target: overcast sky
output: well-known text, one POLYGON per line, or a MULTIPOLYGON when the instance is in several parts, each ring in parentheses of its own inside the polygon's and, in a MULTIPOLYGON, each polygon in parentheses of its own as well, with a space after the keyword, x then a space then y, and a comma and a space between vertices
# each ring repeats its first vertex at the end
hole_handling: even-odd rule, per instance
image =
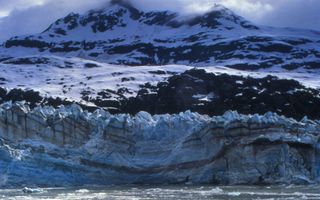
MULTIPOLYGON (((287 27, 296 27, 320 30, 320 0, 131 0, 138 8, 146 10, 163 9, 168 9, 185 13, 203 12, 207 11, 215 3, 219 3, 231 9, 238 14, 258 24, 287 27)), ((28 34, 41 32, 57 19, 63 17, 71 12, 83 13, 87 10, 101 7, 107 5, 108 0, 0 0, 0 41, 2 41, 16 35, 28 34)))

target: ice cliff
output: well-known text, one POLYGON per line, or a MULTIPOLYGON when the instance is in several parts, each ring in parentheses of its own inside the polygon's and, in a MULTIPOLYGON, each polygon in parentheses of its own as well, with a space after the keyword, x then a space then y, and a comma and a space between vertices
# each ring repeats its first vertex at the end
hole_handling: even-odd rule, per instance
POLYGON ((1 171, 0 184, 4 187, 29 185, 48 186, 78 185, 93 184, 98 185, 121 184, 174 184, 181 183, 196 184, 201 183, 224 184, 274 184, 278 183, 293 184, 320 183, 320 121, 312 121, 305 118, 299 121, 268 113, 264 115, 242 115, 232 111, 227 112, 222 116, 211 117, 188 112, 172 115, 158 115, 152 116, 145 112, 140 112, 134 116, 124 114, 112 115, 102 110, 98 110, 92 113, 84 111, 76 105, 55 109, 51 107, 38 107, 32 110, 22 102, 13 104, 9 102, 0 106, 0 166, 1 171))

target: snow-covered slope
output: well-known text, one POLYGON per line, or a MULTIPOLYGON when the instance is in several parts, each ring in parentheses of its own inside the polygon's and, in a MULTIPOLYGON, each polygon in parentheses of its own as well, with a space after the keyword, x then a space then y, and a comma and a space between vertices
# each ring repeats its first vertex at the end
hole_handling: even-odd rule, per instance
MULTIPOLYGON (((175 74, 179 74, 194 67, 186 65, 172 65, 150 66, 130 66, 109 64, 75 57, 45 56, 32 56, 18 57, 9 59, 0 64, 0 87, 32 89, 39 91, 44 95, 64 97, 77 101, 81 100, 81 92, 85 90, 90 91, 93 96, 102 89, 106 89, 116 91, 120 89, 124 89, 123 95, 128 98, 136 96, 141 87, 147 83, 154 85, 161 81, 164 81, 175 74)), ((318 75, 317 71, 296 70, 295 72, 278 70, 270 71, 261 70, 259 71, 243 71, 235 69, 231 69, 220 66, 212 66, 210 67, 196 67, 199 69, 204 69, 210 73, 220 74, 224 73, 232 75, 247 76, 260 78, 272 75, 282 79, 294 79, 300 82, 307 87, 316 88, 320 88, 320 80, 316 78, 318 75)))
POLYGON ((30 56, 32 57, 13 58, 6 61, 0 65, 0 77, 3 77, 3 80, 0 79, 0 85, 10 88, 16 88, 33 89, 39 91, 44 95, 63 97, 78 101, 81 101, 81 92, 85 90, 90 91, 92 96, 102 89, 108 89, 113 91, 117 91, 122 88, 124 89, 123 95, 126 97, 136 96, 137 92, 140 88, 140 85, 147 83, 155 84, 166 79, 174 74, 180 73, 192 68, 188 66, 168 65, 170 66, 141 66, 137 67, 113 65, 74 57, 68 58, 53 56, 30 56), (22 60, 25 64, 18 64, 22 60))
POLYGON ((225 7, 218 5, 214 6, 210 12, 197 16, 182 16, 177 13, 166 11, 142 12, 126 1, 118 0, 99 10, 93 10, 81 15, 72 13, 64 18, 58 20, 42 33, 34 35, 15 37, 5 42, 0 51, 2 60, 12 57, 40 54, 52 54, 66 56, 73 56, 116 64, 137 65, 185 64, 195 66, 207 66, 217 64, 240 69, 253 69, 277 67, 288 69, 294 69, 302 67, 311 68, 319 68, 320 49, 319 32, 306 30, 275 28, 258 26, 237 15, 225 7))

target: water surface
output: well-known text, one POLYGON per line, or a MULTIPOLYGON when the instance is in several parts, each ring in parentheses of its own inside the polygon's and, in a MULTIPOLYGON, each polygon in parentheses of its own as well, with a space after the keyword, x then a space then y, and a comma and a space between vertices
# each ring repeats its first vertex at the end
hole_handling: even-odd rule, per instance
POLYGON ((29 194, 23 194, 22 189, 4 189, 0 190, 0 199, 13 200, 41 200, 45 199, 60 200, 64 200, 68 199, 73 200, 150 200, 156 199, 163 200, 205 200, 209 199, 212 200, 216 199, 223 200, 227 199, 236 200, 284 200, 307 199, 320 199, 320 186, 288 186, 266 187, 236 186, 221 187, 211 186, 166 186, 160 187, 136 186, 126 187, 113 187, 103 188, 99 187, 93 188, 94 187, 82 188, 48 188, 39 193, 29 194))

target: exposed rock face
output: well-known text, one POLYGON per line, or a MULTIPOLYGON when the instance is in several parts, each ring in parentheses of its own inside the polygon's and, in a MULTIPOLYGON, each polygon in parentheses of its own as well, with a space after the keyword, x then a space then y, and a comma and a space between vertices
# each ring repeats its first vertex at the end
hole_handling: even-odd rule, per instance
POLYGON ((134 116, 126 115, 111 115, 101 110, 92 113, 84 112, 77 106, 63 107, 56 110, 49 107, 43 108, 39 107, 31 111, 28 107, 21 103, 15 104, 6 103, 0 107, 0 135, 3 139, 0 143, 0 166, 2 170, 1 179, 3 186, 30 184, 52 186, 94 184, 165 183, 203 183, 226 184, 255 184, 294 183, 299 184, 320 182, 320 149, 319 136, 320 121, 312 121, 305 118, 300 122, 270 113, 263 115, 240 115, 235 112, 228 112, 218 117, 210 117, 188 112, 175 115, 160 115, 152 116, 145 112, 141 112, 134 116))
POLYGON ((294 80, 280 79, 273 76, 269 76, 262 78, 257 78, 208 73, 205 70, 193 69, 180 74, 169 77, 167 81, 160 82, 155 86, 147 83, 137 93, 136 97, 126 98, 121 98, 119 91, 119 104, 115 105, 108 98, 110 92, 106 90, 99 92, 97 98, 91 98, 84 95, 84 99, 88 99, 96 105, 102 107, 109 105, 109 107, 114 107, 123 113, 135 114, 141 110, 146 111, 152 114, 159 114, 168 113, 172 114, 182 112, 188 110, 212 116, 215 115, 220 115, 229 110, 236 110, 241 113, 246 114, 263 114, 269 111, 300 120, 305 116, 307 116, 312 119, 320 119, 320 90, 306 87, 294 80))

